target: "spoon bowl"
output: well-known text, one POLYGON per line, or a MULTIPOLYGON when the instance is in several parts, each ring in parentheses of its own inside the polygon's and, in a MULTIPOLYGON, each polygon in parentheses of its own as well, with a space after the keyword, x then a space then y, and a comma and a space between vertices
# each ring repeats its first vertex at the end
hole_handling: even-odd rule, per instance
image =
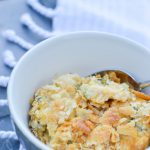
POLYGON ((106 74, 110 74, 110 73, 114 72, 119 79, 120 79, 120 83, 124 83, 124 82, 128 84, 130 88, 134 89, 135 90, 140 91, 145 88, 150 86, 150 82, 149 81, 141 83, 137 82, 134 77, 127 73, 123 71, 119 70, 104 70, 97 72, 90 75, 92 76, 100 75, 102 77, 106 75, 106 74))

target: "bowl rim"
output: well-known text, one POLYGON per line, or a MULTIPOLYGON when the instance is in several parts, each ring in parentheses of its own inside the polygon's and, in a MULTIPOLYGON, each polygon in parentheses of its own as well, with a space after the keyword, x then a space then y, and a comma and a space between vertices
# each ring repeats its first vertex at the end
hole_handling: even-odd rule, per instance
POLYGON ((146 52, 150 55, 150 50, 149 50, 144 46, 142 44, 138 43, 137 42, 126 37, 125 37, 115 34, 105 32, 91 31, 81 31, 77 32, 72 32, 61 35, 60 35, 53 37, 47 39, 37 44, 27 52, 23 55, 13 70, 11 74, 7 90, 8 102, 8 104, 10 111, 11 116, 14 122, 17 126, 23 135, 33 144, 38 148, 45 150, 50 150, 51 148, 47 146, 47 145, 43 143, 38 139, 29 131, 27 129, 25 125, 19 120, 16 112, 13 106, 13 94, 11 88, 12 90, 14 78, 16 73, 18 69, 22 64, 26 58, 30 55, 31 55, 36 52, 36 51, 42 49, 39 47, 44 47, 42 46, 49 44, 47 43, 51 43, 54 41, 60 40, 66 38, 82 36, 91 36, 89 35, 98 36, 108 37, 110 38, 119 40, 124 41, 129 44, 131 44, 137 46, 141 51, 146 52))

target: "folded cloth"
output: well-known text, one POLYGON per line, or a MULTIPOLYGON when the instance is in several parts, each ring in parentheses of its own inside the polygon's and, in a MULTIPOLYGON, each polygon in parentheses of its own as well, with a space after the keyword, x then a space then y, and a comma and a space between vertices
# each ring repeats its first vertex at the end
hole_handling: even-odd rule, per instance
POLYGON ((127 0, 120 0, 122 1, 116 0, 85 0, 58 0, 58 7, 61 7, 62 9, 61 13, 57 14, 58 15, 54 17, 53 22, 53 28, 54 32, 68 32, 86 30, 94 31, 109 32, 117 34, 128 37, 141 43, 148 47, 150 47, 150 27, 149 29, 150 23, 149 17, 150 11, 150 1, 146 0, 131 0, 133 1, 127 0))
POLYGON ((20 143, 17 136, 16 137, 16 133, 12 131, 0 131, 0 143, 1 147, 0 145, 0 150, 23 150, 23 149, 20 145, 20 143))
POLYGON ((8 104, 7 100, 5 100, 1 99, 0 102, 0 118, 3 117, 7 116, 8 114, 9 116, 9 111, 8 104))

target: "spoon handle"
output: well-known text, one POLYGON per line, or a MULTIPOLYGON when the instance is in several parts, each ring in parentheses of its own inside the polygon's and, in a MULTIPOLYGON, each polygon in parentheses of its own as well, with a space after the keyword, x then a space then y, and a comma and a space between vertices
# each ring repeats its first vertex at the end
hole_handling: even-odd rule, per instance
POLYGON ((150 86, 150 81, 147 81, 143 83, 139 83, 141 84, 139 85, 141 90, 142 89, 143 89, 150 86))

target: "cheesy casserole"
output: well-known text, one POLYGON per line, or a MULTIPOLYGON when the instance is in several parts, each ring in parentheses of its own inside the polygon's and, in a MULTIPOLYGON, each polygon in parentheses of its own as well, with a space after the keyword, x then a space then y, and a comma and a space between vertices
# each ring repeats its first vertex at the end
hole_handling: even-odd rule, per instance
POLYGON ((150 138, 150 96, 134 90, 129 87, 127 83, 120 83, 120 79, 113 72, 103 77, 98 76, 82 77, 76 74, 69 74, 63 75, 54 80, 52 84, 45 85, 37 90, 31 102, 31 107, 29 111, 29 126, 34 135, 46 144, 56 150, 144 150, 149 146, 150 138))

